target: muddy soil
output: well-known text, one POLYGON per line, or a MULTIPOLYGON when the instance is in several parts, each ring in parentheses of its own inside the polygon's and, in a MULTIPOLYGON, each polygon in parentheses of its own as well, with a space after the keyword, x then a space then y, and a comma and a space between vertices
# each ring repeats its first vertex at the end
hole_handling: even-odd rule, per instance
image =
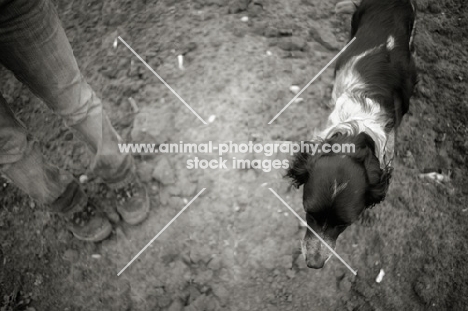
MULTIPOLYGON (((131 227, 116 219, 105 189, 97 184, 87 184, 87 191, 102 202, 115 225, 112 237, 100 243, 87 243, 75 240, 58 216, 48 213, 6 180, 0 182, 0 290, 2 310, 387 310, 460 310, 468 308, 467 224, 468 220, 467 135, 467 4, 462 0, 418 0, 419 11, 415 44, 419 81, 410 109, 399 132, 394 178, 385 202, 375 207, 340 237, 336 250, 358 273, 354 276, 334 257, 320 270, 308 269, 299 253, 300 242, 305 230, 291 213, 267 188, 272 188, 302 216, 301 191, 291 189, 279 169, 266 173, 259 169, 189 170, 185 164, 194 154, 137 155, 140 176, 150 189, 152 208, 149 219, 139 226, 131 227), (205 192, 119 277, 118 272, 204 187, 205 192), (420 177, 421 173, 434 171, 451 176, 451 182, 439 183, 420 177), (386 273, 379 284, 375 280, 381 269, 386 273)), ((210 0, 178 1, 91 1, 57 2, 58 11, 82 72, 101 98, 113 124, 127 142, 258 142, 307 140, 321 127, 330 111, 326 105, 330 97, 333 71, 330 67, 301 95, 302 101, 293 104, 270 125, 266 124, 295 96, 289 89, 291 85, 305 86, 347 42, 350 15, 336 15, 333 10, 337 1, 305 0, 284 1, 210 0), (118 40, 119 35, 209 124, 205 125, 118 40), (178 68, 177 55, 184 55, 184 71, 178 68)), ((89 160, 85 146, 68 128, 5 69, 1 69, 1 92, 36 139, 42 141, 44 153, 54 164, 70 170, 77 177, 85 173, 89 160)), ((264 159, 260 154, 228 154, 225 158, 264 159)), ((218 158, 213 154, 195 156, 208 159, 218 158)))

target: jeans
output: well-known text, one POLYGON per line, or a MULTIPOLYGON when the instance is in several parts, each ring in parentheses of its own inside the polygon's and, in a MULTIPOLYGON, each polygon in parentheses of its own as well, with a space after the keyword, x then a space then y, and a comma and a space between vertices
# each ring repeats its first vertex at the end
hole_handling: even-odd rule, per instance
MULTIPOLYGON (((91 167, 95 174, 101 177, 103 181, 117 188, 125 185, 134 178, 134 165, 132 156, 119 153, 118 146, 120 139, 102 108, 101 101, 84 79, 78 67, 71 47, 59 20, 53 4, 47 0, 0 0, 0 63, 13 72, 17 79, 23 83, 51 109, 63 118, 68 127, 72 127, 87 144, 94 157, 91 167)), ((15 117, 0 93, 0 172, 8 178, 19 188, 35 200, 50 207, 50 211, 63 212, 72 209, 74 204, 83 204, 85 196, 78 183, 71 174, 48 163, 40 151, 39 143, 30 139, 26 129, 15 117)))

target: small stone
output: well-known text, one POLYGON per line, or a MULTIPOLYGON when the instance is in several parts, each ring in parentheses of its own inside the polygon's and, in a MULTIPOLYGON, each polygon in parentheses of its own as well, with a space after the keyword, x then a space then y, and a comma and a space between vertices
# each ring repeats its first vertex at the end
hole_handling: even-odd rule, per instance
POLYGON ((356 6, 353 1, 342 1, 338 3, 337 3, 335 7, 335 13, 338 14, 352 14, 356 10, 356 6))
POLYGON ((173 184, 175 181, 175 177, 174 170, 173 170, 167 157, 163 156, 162 156, 156 164, 156 165, 153 170, 152 177, 159 182, 164 185, 166 185, 173 184))
POLYGON ((159 198, 160 204, 162 204, 164 206, 168 205, 170 198, 170 194, 168 190, 166 189, 162 189, 159 193, 159 198))
POLYGON ((167 310, 170 311, 181 311, 183 310, 183 306, 182 302, 178 301, 180 300, 176 300, 172 302, 172 303, 167 310))
POLYGON ((248 7, 248 12, 249 16, 253 17, 257 17, 258 16, 262 13, 263 9, 262 5, 254 4, 253 4, 248 7))
POLYGON ((311 26, 309 29, 309 36, 314 40, 319 43, 327 49, 330 50, 338 50, 340 45, 336 39, 335 35, 332 33, 330 29, 326 28, 320 28, 319 26, 313 27, 315 26, 311 26))
POLYGON ((295 277, 296 272, 294 270, 290 269, 289 268, 286 272, 286 275, 291 279, 295 277))
POLYGON ((219 284, 218 285, 214 285, 212 288, 213 294, 219 299, 222 306, 225 306, 229 297, 229 293, 223 285, 219 284))
POLYGON ((86 175, 82 175, 79 177, 79 181, 81 184, 85 184, 88 180, 88 176, 86 175))
POLYGON ((278 43, 278 47, 285 51, 297 51, 306 50, 307 48, 307 42, 301 38, 297 37, 292 37, 290 38, 283 38, 285 39, 279 41, 278 43))
POLYGON ((434 14, 438 14, 442 11, 439 3, 435 2, 433 2, 429 4, 428 8, 429 12, 434 14))
POLYGON ((90 256, 94 259, 100 259, 102 256, 99 254, 93 254, 90 256))
POLYGON ((243 16, 241 19, 242 22, 248 22, 249 18, 247 16, 243 16))
POLYGON ((147 162, 143 162, 137 166, 137 174, 142 182, 146 183, 150 182, 152 178, 152 174, 153 166, 147 162))
POLYGON ((208 298, 205 294, 201 294, 203 295, 199 295, 188 307, 190 308, 187 308, 183 311, 188 310, 186 311, 191 310, 195 311, 200 310, 207 310, 206 306, 208 302, 208 298))
POLYGON ((213 271, 211 270, 207 270, 200 273, 194 278, 194 282, 201 285, 206 284, 210 281, 213 276, 213 271))
POLYGON ((64 139, 65 141, 69 141, 73 140, 73 133, 69 132, 66 134, 65 133, 64 139))
POLYGON ((208 264, 208 268, 214 271, 219 270, 221 267, 221 260, 219 256, 216 256, 212 258, 208 264))
POLYGON ((246 10, 249 4, 250 0, 232 0, 234 1, 230 1, 230 5, 229 10, 228 10, 230 14, 235 14, 246 10))
POLYGON ((376 278, 376 282, 379 283, 382 281, 385 274, 384 270, 382 269, 380 269, 380 271, 377 277, 376 278))
POLYGON ((191 250, 189 256, 192 262, 196 264, 200 262, 206 262, 210 259, 209 258, 207 255, 206 249, 202 247, 198 247, 191 250))
POLYGON ((165 295, 158 298, 158 304, 160 308, 164 308, 170 305, 172 301, 172 300, 169 296, 165 295))
POLYGON ((296 94, 300 91, 300 87, 295 85, 291 85, 293 86, 290 86, 289 90, 294 94, 296 94))
POLYGON ((115 207, 113 208, 109 208, 111 209, 106 210, 106 215, 113 224, 118 223, 120 220, 120 216, 117 212, 115 208, 115 207))

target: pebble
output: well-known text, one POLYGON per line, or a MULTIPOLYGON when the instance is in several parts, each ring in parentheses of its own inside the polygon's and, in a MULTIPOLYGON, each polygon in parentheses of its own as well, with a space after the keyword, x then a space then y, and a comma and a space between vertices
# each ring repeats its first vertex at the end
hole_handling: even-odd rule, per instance
POLYGON ((219 256, 214 256, 208 264, 208 268, 214 271, 219 270, 221 267, 221 258, 220 260, 219 256))
POLYGON ((115 209, 116 208, 114 208, 107 210, 106 213, 107 216, 112 223, 118 223, 120 220, 120 216, 115 209))
POLYGON ((152 177, 159 182, 164 185, 174 184, 175 180, 175 176, 174 171, 171 167, 170 163, 167 157, 163 156, 159 160, 153 170, 152 177))
POLYGON ((380 269, 380 271, 377 277, 376 278, 376 282, 379 283, 382 281, 385 274, 384 270, 382 269, 380 269))
POLYGON ((300 87, 296 85, 292 85, 292 87, 291 85, 289 89, 293 94, 297 94, 300 90, 300 87))
POLYGON ((249 18, 247 16, 243 16, 241 19, 242 22, 248 22, 249 18))
POLYGON ((172 301, 172 300, 169 296, 165 295, 158 297, 158 305, 160 308, 164 308, 170 305, 172 301))
POLYGON ((207 255, 204 249, 203 249, 196 248, 191 250, 189 256, 192 262, 196 264, 197 263, 201 261, 207 261, 210 259, 205 255, 207 255))
POLYGON ((137 168, 137 174, 142 182, 147 183, 151 181, 152 177, 152 171, 153 167, 150 163, 146 162, 143 162, 139 164, 137 168))
POLYGON ((294 270, 290 269, 289 268, 286 272, 286 274, 290 279, 294 278, 296 273, 295 272, 294 270))
POLYGON ((91 257, 95 259, 100 259, 102 256, 99 254, 92 254, 91 257))
POLYGON ((250 1, 248 0, 234 0, 229 2, 229 13, 231 14, 235 14, 246 10, 248 6, 250 1))
POLYGON ((229 293, 223 285, 220 284, 212 286, 212 290, 214 295, 219 298, 221 305, 224 306, 226 305, 228 298, 230 294, 229 293))
POLYGON ((211 270, 207 270, 202 272, 197 274, 198 275, 194 278, 194 282, 201 285, 206 284, 210 281, 213 276, 213 271, 211 270))
POLYGON ((356 7, 353 1, 342 1, 338 3, 337 3, 335 7, 335 13, 338 14, 353 14, 356 9, 356 7))
POLYGON ((183 304, 178 300, 173 301, 172 303, 167 310, 170 311, 182 311, 183 309, 183 304))
POLYGON ((129 97, 128 100, 130 104, 131 108, 132 106, 132 110, 134 113, 138 113, 139 111, 138 105, 137 104, 135 100, 131 97, 129 97))
POLYGON ((82 175, 79 177, 79 181, 81 184, 85 184, 88 180, 88 176, 86 175, 82 175))
POLYGON ((333 33, 329 29, 316 27, 311 26, 309 29, 309 36, 324 47, 329 50, 333 51, 338 50, 340 46, 333 33))
POLYGON ((215 122, 213 121, 217 118, 216 117, 215 115, 211 115, 208 119, 209 124, 210 123, 215 122))
POLYGON ((307 42, 303 39, 298 37, 294 37, 290 38, 287 38, 278 42, 278 47, 283 50, 286 51, 297 51, 306 50, 307 46, 307 42))
POLYGON ((184 60, 183 55, 178 55, 177 60, 178 58, 178 66, 180 70, 184 70, 183 62, 184 60))

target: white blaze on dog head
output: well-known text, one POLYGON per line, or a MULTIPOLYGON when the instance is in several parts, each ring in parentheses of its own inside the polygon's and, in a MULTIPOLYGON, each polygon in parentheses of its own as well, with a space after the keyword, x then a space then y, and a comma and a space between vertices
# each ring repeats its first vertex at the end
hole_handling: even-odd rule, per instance
POLYGON ((336 179, 335 178, 333 186, 332 199, 333 201, 336 197, 336 196, 346 188, 348 184, 348 182, 343 183, 339 184, 338 183, 336 179))

